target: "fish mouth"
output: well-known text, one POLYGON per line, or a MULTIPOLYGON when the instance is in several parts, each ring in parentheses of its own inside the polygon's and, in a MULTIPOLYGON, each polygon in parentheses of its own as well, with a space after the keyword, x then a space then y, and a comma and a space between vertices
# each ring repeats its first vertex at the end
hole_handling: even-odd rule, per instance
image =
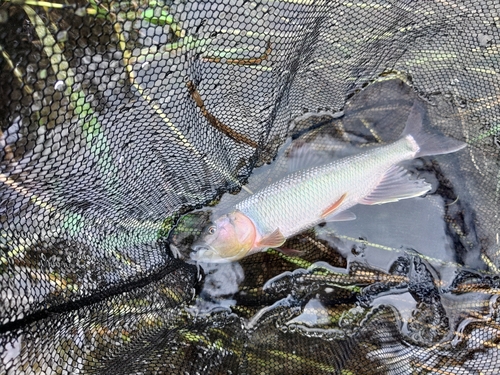
POLYGON ((199 242, 195 242, 191 247, 195 252, 200 251, 213 250, 215 249, 211 246, 204 243, 199 242))
POLYGON ((225 258, 221 257, 216 250, 212 246, 204 244, 194 244, 192 247, 193 252, 191 252, 190 256, 191 260, 198 262, 205 263, 228 263, 233 260, 230 258, 225 258))
POLYGON ((191 259, 196 260, 202 260, 207 252, 214 252, 215 250, 213 247, 205 244, 194 243, 192 247, 193 252, 191 252, 190 257, 191 259))

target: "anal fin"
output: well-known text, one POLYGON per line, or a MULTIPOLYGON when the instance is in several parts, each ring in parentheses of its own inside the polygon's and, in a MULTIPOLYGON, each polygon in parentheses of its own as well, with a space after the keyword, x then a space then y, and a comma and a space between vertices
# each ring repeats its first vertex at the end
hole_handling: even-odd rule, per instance
POLYGON ((276 248, 282 245, 283 245, 286 240, 285 238, 278 228, 275 231, 268 235, 262 238, 257 244, 257 246, 262 247, 269 247, 276 248))
POLYGON ((371 193, 359 202, 361 204, 370 205, 387 203, 420 196, 431 190, 431 185, 427 183, 422 179, 410 179, 407 170, 397 165, 390 168, 384 175, 380 182, 371 193))

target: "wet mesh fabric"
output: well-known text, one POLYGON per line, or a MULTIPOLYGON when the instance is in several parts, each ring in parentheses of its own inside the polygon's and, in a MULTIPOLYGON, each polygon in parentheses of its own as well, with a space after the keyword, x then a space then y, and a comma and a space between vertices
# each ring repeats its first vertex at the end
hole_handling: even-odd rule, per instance
POLYGON ((500 82, 500 4, 496 1, 335 1, 293 0, 271 1, 90 0, 74 1, 2 0, 0 10, 0 374, 500 374, 499 235, 500 82), (248 194, 241 186, 255 189, 284 174, 294 149, 308 143, 325 157, 340 157, 356 150, 397 140, 415 99, 426 105, 426 124, 432 131, 467 142, 467 148, 455 154, 420 158, 404 167, 433 185, 430 196, 375 210, 361 206, 356 222, 322 224, 287 240, 285 247, 301 251, 301 257, 290 257, 272 249, 233 263, 201 267, 188 259, 192 245, 219 206, 248 194))

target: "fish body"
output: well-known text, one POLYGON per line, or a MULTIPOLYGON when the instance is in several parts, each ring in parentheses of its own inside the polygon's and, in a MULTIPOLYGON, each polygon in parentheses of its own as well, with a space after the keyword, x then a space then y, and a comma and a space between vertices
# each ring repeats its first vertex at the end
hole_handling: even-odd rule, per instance
POLYGON ((234 211, 217 219, 202 235, 200 240, 193 248, 196 252, 191 255, 193 259, 204 262, 225 262, 234 261, 267 248, 281 246, 286 239, 324 221, 339 221, 356 219, 348 209, 358 204, 381 204, 424 195, 432 186, 421 179, 410 179, 406 170, 399 165, 401 162, 422 156, 455 152, 464 147, 465 143, 442 136, 425 133, 422 128, 423 108, 416 102, 407 121, 406 127, 400 139, 390 144, 378 147, 322 165, 297 171, 270 185, 236 205, 234 211))
MULTIPOLYGON (((325 220, 329 216, 324 213, 332 204, 338 203, 337 207, 331 214, 333 219, 342 212, 363 201, 377 186, 387 171, 396 164, 408 159, 412 159, 416 151, 409 140, 404 138, 392 144, 354 155, 320 166, 296 172, 271 185, 236 205, 236 209, 252 219, 256 226, 259 233, 263 235, 269 234, 278 228, 286 239, 325 220)), ((415 196, 421 195, 431 189, 430 185, 417 179, 413 184, 416 190, 415 196)))

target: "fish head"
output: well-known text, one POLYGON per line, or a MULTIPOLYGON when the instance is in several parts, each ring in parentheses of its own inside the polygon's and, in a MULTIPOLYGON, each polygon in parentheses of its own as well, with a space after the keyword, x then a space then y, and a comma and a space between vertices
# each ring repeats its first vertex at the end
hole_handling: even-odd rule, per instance
POLYGON ((246 256, 254 246, 256 235, 256 229, 254 223, 245 215, 237 210, 233 212, 222 216, 206 227, 200 237, 200 239, 193 244, 192 248, 195 252, 191 254, 191 259, 202 262, 209 263, 224 263, 238 260, 246 256))

